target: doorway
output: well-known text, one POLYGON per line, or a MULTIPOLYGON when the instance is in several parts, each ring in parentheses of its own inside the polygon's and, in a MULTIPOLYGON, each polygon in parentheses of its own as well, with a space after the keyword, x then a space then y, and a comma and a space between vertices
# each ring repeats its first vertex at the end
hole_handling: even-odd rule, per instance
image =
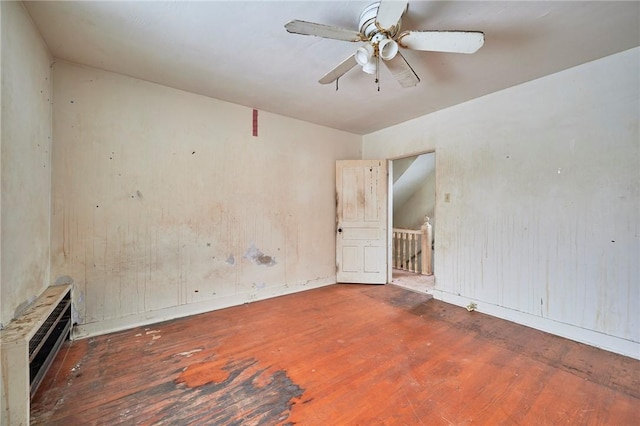
POLYGON ((435 277, 433 269, 433 242, 435 237, 436 215, 436 152, 427 152, 419 154, 390 160, 389 187, 389 220, 391 253, 389 267, 390 283, 423 293, 432 290, 435 284, 435 277), (427 216, 431 231, 429 237, 425 233, 427 216), (427 267, 426 262, 430 263, 431 267, 427 267))

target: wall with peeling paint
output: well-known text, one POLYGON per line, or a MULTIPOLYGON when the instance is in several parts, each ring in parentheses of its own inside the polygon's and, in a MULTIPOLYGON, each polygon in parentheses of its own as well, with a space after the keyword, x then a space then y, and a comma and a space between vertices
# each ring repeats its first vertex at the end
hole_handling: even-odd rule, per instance
POLYGON ((52 231, 52 275, 57 279, 74 282, 78 337, 238 304, 329 284, 335 281, 335 160, 360 158, 362 137, 260 111, 258 137, 252 137, 252 109, 108 72, 58 61, 54 67, 54 155, 52 231))
POLYGON ((640 167, 639 137, 640 49, 636 48, 453 107, 365 136, 363 146, 364 158, 392 158, 421 151, 436 150, 438 236, 435 241, 436 297, 463 306, 476 301, 478 310, 621 353, 640 358, 640 318, 636 306, 640 298, 640 167))
POLYGON ((49 283, 49 244, 50 222, 51 168, 51 90, 50 67, 51 59, 47 48, 25 10, 21 2, 4 2, 0 3, 1 17, 1 73, 2 77, 0 155, 1 193, 0 304, 0 323, 5 325, 29 305, 44 289, 49 283))

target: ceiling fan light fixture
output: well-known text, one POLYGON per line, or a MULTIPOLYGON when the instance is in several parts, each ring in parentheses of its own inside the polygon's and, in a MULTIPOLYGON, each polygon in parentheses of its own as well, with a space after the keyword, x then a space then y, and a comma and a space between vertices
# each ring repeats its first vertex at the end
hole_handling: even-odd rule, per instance
POLYGON ((398 52, 399 47, 397 42, 393 40, 385 38, 379 42, 378 46, 380 57, 384 60, 390 60, 394 58, 398 52))
POLYGON ((365 73, 370 74, 375 74, 377 69, 376 58, 372 57, 370 61, 363 65, 362 69, 365 73))
POLYGON ((366 44, 356 50, 355 57, 356 61, 359 65, 364 67, 371 61, 374 56, 374 48, 370 44, 366 44))

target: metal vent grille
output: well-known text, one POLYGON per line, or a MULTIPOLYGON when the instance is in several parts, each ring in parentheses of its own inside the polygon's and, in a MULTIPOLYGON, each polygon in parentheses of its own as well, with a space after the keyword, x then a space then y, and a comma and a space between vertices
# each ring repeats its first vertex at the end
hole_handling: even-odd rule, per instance
POLYGON ((70 293, 66 293, 68 294, 60 301, 34 335, 29 342, 30 384, 30 395, 34 395, 41 381, 63 342, 68 338, 70 327, 71 329, 71 302, 70 293))
POLYGON ((66 299, 59 304, 49 316, 29 342, 29 360, 32 361, 35 353, 39 351, 46 340, 54 330, 54 325, 60 321, 62 315, 64 315, 65 311, 70 305, 70 300, 66 299))

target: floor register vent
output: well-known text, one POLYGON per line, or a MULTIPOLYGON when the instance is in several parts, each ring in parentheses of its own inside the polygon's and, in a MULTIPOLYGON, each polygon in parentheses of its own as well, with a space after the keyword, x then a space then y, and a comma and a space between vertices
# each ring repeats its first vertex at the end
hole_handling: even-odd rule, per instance
POLYGON ((0 425, 29 425, 30 401, 64 341, 69 338, 72 323, 71 314, 71 285, 59 285, 48 287, 43 293, 24 313, 10 323, 1 333, 2 357, 2 391, 0 425))

